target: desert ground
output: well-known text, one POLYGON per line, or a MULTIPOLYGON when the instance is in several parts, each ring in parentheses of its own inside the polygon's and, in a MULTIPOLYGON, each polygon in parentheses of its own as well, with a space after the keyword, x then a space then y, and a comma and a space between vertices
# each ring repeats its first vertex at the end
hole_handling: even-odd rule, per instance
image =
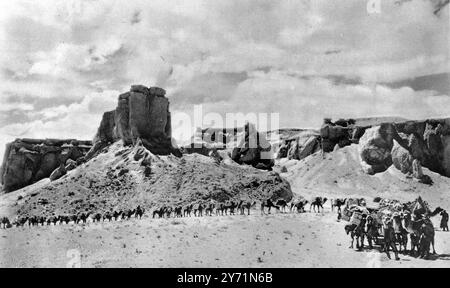
MULTIPOLYGON (((0 250, 0 267, 181 267, 419 267, 450 267, 450 233, 446 232, 436 231, 436 250, 439 255, 433 255, 429 261, 400 254, 400 261, 389 260, 385 253, 380 253, 378 249, 358 251, 349 248, 350 238, 345 233, 343 227, 346 222, 337 222, 335 215, 327 204, 323 213, 284 213, 274 212, 269 215, 262 215, 255 209, 250 216, 221 216, 159 219, 143 218, 107 223, 89 223, 81 225, 72 224, 59 226, 27 227, 0 230, 0 247, 9 247, 0 250)), ((439 219, 435 217, 435 226, 439 219)))
MULTIPOLYGON (((152 219, 149 211, 140 219, 123 220, 116 222, 78 224, 0 229, 0 267, 232 267, 450 267, 450 233, 437 230, 435 238, 437 255, 433 255, 428 261, 401 254, 400 261, 390 260, 378 249, 357 251, 349 248, 350 238, 344 231, 345 222, 338 222, 328 200, 322 213, 309 212, 309 204, 306 208, 306 213, 282 213, 274 211, 269 215, 261 215, 257 204, 249 217, 242 215, 152 219)), ((450 206, 448 194, 450 189, 450 179, 423 168, 433 181, 433 185, 421 184, 391 167, 386 171, 373 176, 367 175, 361 170, 356 146, 353 145, 325 155, 315 153, 302 160, 282 160, 277 162, 275 170, 280 170, 283 165, 286 169, 280 175, 289 182, 295 197, 303 196, 308 200, 316 196, 331 198, 364 197, 369 206, 376 204, 372 202, 376 196, 410 202, 419 196, 430 203, 432 210, 438 206, 448 210, 450 206)), ((114 191, 107 185, 103 185, 100 167, 111 166, 109 161, 116 161, 115 152, 103 154, 90 164, 73 171, 60 181, 50 182, 46 179, 18 191, 2 195, 0 203, 1 215, 12 215, 25 199, 44 197, 48 199, 65 200, 58 193, 66 194, 71 188, 77 197, 88 197, 86 203, 114 198, 103 196, 101 189, 114 191), (78 189, 75 179, 96 178, 102 186, 98 193, 87 193, 88 189, 78 189), (77 177, 83 172, 90 177, 77 177)), ((183 195, 193 187, 189 183, 209 183, 202 178, 215 177, 219 168, 208 164, 212 160, 204 156, 188 156, 188 159, 195 160, 182 165, 181 175, 186 174, 186 180, 180 181, 187 184, 174 191, 173 195, 183 195), (201 180, 191 181, 195 176, 201 180), (196 163, 196 169, 190 165, 196 163)), ((154 193, 142 192, 142 196, 131 198, 136 206, 154 193)), ((170 189, 170 179, 176 179, 175 173, 172 178, 158 181, 166 186, 156 185, 160 189, 170 189)), ((174 161, 162 157, 154 161, 154 165, 174 161)), ((121 182, 124 187, 131 183, 140 183, 133 177, 133 181, 125 179, 121 182)), ((242 173, 261 173, 252 168, 243 168, 242 173)), ((439 227, 440 216, 433 217, 435 228, 439 227)), ((133 160, 123 160, 132 170, 133 160)), ((226 185, 225 177, 222 182, 215 181, 226 185)), ((234 165, 227 168, 236 169, 234 165)))

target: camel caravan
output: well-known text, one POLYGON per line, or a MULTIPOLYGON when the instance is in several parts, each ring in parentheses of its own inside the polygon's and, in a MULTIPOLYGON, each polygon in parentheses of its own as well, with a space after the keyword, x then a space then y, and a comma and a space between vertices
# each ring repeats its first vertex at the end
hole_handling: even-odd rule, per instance
POLYGON ((135 209, 131 209, 118 211, 107 211, 103 213, 81 213, 74 215, 54 215, 47 217, 34 215, 30 216, 16 217, 15 221, 11 221, 6 217, 0 217, 0 228, 5 229, 15 227, 20 227, 29 226, 27 227, 39 226, 59 225, 72 223, 77 224, 86 224, 88 221, 93 223, 97 222, 125 220, 129 220, 133 217, 141 219, 145 213, 145 209, 139 206, 135 209))
MULTIPOLYGON (((408 253, 423 258, 430 258, 430 248, 435 255, 434 241, 435 231, 430 218, 438 215, 442 216, 440 226, 443 231, 448 231, 448 225, 449 215, 445 210, 439 207, 431 211, 427 202, 423 201, 420 197, 411 202, 405 203, 395 200, 375 198, 373 202, 378 203, 378 207, 369 207, 364 199, 344 198, 328 199, 324 197, 313 197, 310 202, 303 197, 297 197, 288 202, 283 199, 276 200, 268 199, 261 201, 227 201, 223 203, 199 203, 180 206, 162 206, 154 208, 147 216, 153 219, 158 218, 207 217, 217 216, 250 215, 250 211, 259 204, 261 215, 271 214, 272 209, 280 213, 305 213, 309 203, 309 212, 324 213, 324 205, 329 201, 332 212, 337 211, 337 221, 343 220, 349 222, 344 228, 347 235, 351 236, 351 243, 349 248, 354 248, 356 241, 356 249, 363 250, 365 240, 370 250, 376 246, 390 258, 390 249, 395 253, 395 259, 399 260, 398 253, 408 253)), ((75 215, 53 215, 49 217, 37 216, 18 217, 12 222, 6 217, 0 217, 0 228, 44 226, 68 224, 70 223, 79 224, 107 222, 142 218, 145 214, 145 209, 139 206, 134 209, 130 209, 92 213, 82 213, 75 215)))
POLYGON ((435 255, 436 253, 434 246, 435 230, 431 218, 437 215, 442 216, 440 228, 444 231, 448 231, 448 213, 443 209, 439 207, 431 211, 427 202, 418 197, 417 199, 411 202, 404 203, 394 200, 375 198, 373 202, 378 203, 378 207, 367 207, 364 199, 344 199, 345 207, 341 215, 341 209, 338 210, 338 220, 342 219, 349 222, 344 228, 347 235, 351 236, 351 243, 349 248, 353 248, 353 245, 356 240, 356 248, 360 250, 364 249, 364 241, 367 240, 368 248, 373 249, 374 245, 378 245, 381 252, 385 252, 390 260, 390 249, 394 252, 396 260, 399 260, 399 253, 408 253, 413 256, 428 259, 430 256, 430 248, 435 255), (408 241, 410 248, 408 251, 408 241))
MULTIPOLYGON (((12 221, 5 217, 0 217, 0 229, 28 226, 30 227, 37 226, 59 225, 72 223, 77 224, 95 223, 108 221, 107 222, 132 219, 132 217, 141 219, 145 214, 145 209, 139 206, 135 209, 129 209, 117 211, 110 210, 105 212, 87 213, 81 213, 73 215, 53 215, 48 217, 40 216, 30 216, 18 217, 12 221)), ((228 201, 224 203, 200 203, 174 207, 166 205, 154 208, 151 213, 152 218, 171 218, 213 216, 242 215, 250 215, 250 211, 257 206, 258 201, 242 201, 228 201)), ((287 203, 283 198, 276 201, 269 199, 260 201, 260 207, 261 215, 266 215, 271 213, 272 209, 282 213, 291 212, 296 212, 301 213, 306 212, 305 207, 310 202, 301 196, 287 203)), ((320 197, 315 197, 311 202, 310 209, 321 211, 320 210, 328 199, 320 197)))

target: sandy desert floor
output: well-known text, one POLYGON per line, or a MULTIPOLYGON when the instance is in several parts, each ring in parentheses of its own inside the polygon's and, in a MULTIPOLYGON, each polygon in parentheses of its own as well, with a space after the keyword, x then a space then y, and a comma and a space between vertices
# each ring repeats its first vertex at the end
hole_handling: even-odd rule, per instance
POLYGON ((431 260, 418 259, 400 254, 401 261, 389 260, 386 255, 375 250, 356 251, 349 248, 349 236, 345 235, 343 227, 345 223, 337 222, 334 214, 326 207, 325 213, 309 213, 295 214, 274 213, 262 216, 257 210, 250 216, 220 216, 216 217, 156 219, 145 218, 137 220, 107 223, 89 223, 85 225, 68 225, 0 230, 0 267, 65 267, 69 266, 94 267, 450 267, 450 233, 446 232, 436 231, 436 249, 439 255, 433 256, 431 260))

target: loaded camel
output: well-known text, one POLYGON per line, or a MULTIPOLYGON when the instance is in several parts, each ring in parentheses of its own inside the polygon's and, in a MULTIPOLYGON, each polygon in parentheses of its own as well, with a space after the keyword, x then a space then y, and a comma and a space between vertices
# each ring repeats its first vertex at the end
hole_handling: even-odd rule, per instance
POLYGON ((353 249, 354 245, 353 247, 354 240, 356 240, 356 248, 361 250, 364 246, 364 239, 366 223, 366 218, 363 217, 358 225, 354 224, 346 224, 344 228, 347 235, 350 235, 351 239, 351 243, 349 247, 353 249))
POLYGON ((290 206, 290 210, 292 213, 294 208, 295 208, 299 214, 300 213, 305 212, 305 207, 309 202, 309 201, 303 198, 301 199, 296 199, 291 202, 290 206))

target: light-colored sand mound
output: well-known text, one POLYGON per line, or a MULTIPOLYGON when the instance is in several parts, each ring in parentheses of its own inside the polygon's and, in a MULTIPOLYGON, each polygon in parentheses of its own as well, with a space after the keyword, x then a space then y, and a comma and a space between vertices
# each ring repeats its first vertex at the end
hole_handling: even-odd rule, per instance
POLYGON ((284 177, 291 183, 291 188, 295 194, 316 196, 317 195, 345 197, 358 196, 373 198, 377 196, 407 201, 412 200, 420 195, 433 206, 440 206, 446 208, 450 208, 450 178, 442 176, 425 168, 423 170, 424 174, 429 175, 433 181, 433 185, 428 185, 420 183, 416 180, 408 177, 392 166, 387 171, 371 176, 363 172, 357 145, 351 145, 330 153, 326 153, 324 158, 320 152, 309 156, 301 161, 283 159, 277 163, 278 168, 285 166, 289 172, 280 174, 284 177))

